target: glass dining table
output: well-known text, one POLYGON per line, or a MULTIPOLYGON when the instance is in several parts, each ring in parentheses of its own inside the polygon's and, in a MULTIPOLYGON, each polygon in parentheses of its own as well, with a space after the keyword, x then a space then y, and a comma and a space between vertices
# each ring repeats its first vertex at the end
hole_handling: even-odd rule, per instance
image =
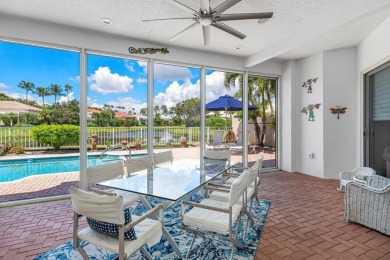
MULTIPOLYGON (((164 206, 165 209, 190 196, 199 190, 203 185, 216 178, 231 168, 233 164, 229 165, 225 162, 217 160, 184 159, 173 161, 172 163, 165 164, 155 168, 147 169, 137 172, 126 178, 116 179, 104 181, 97 184, 103 187, 112 188, 138 194, 140 201, 149 211, 152 207, 148 201, 148 197, 165 201, 164 206)), ((182 255, 180 249, 164 226, 163 233, 178 256, 182 255)))

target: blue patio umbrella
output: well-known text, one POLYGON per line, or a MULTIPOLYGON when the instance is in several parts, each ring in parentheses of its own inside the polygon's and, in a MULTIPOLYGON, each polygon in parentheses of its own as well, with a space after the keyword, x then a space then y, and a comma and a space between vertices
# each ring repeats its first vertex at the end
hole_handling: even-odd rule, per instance
MULTIPOLYGON (((205 107, 207 111, 225 111, 225 115, 226 117, 227 111, 241 111, 243 108, 243 102, 228 95, 223 95, 225 96, 221 96, 217 99, 206 104, 205 107)), ((258 108, 252 105, 248 105, 248 110, 255 110, 258 108)), ((225 122, 225 129, 226 127, 226 120, 225 122)))
MULTIPOLYGON (((241 111, 243 108, 243 102, 232 97, 228 95, 224 95, 226 96, 221 96, 217 99, 206 104, 205 107, 207 111, 241 111)), ((258 108, 252 105, 248 105, 248 110, 255 110, 258 108)))

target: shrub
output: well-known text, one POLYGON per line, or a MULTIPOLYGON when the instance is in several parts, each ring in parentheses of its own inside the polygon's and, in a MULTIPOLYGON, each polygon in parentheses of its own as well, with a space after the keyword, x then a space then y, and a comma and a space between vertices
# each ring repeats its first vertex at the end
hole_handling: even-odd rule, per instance
POLYGON ((56 150, 60 149, 60 147, 66 144, 75 144, 79 142, 79 135, 80 131, 78 126, 70 125, 41 125, 32 128, 32 136, 35 141, 42 143, 47 144, 51 146, 56 150))
POLYGON ((1 147, 0 148, 0 156, 2 156, 6 154, 6 152, 5 148, 1 147))
POLYGON ((24 154, 25 152, 25 148, 22 146, 14 146, 16 147, 12 147, 9 152, 10 153, 20 154, 24 154))

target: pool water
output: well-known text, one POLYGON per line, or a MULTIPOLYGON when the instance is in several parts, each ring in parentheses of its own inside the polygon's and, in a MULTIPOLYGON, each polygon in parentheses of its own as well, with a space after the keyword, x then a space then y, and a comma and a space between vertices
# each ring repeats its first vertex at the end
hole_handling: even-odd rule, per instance
MULTIPOLYGON (((12 160, 0 160, 0 182, 5 182, 17 180, 23 178, 34 175, 50 174, 54 173, 75 172, 79 171, 80 165, 80 156, 66 156, 64 157, 36 158, 31 158, 12 160)), ((118 156, 107 156, 102 160, 99 156, 93 155, 95 156, 88 156, 87 167, 96 166, 107 164, 117 160, 123 160, 118 156)))

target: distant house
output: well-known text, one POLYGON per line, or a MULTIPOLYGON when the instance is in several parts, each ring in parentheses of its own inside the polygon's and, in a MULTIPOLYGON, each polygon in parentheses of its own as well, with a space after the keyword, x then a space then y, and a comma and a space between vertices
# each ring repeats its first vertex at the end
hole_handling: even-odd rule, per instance
MULTIPOLYGON (((123 119, 135 119, 139 121, 141 119, 146 119, 147 117, 142 115, 136 114, 129 114, 122 112, 115 112, 114 117, 114 118, 123 119)), ((90 119, 92 118, 92 114, 95 113, 99 113, 102 111, 95 109, 87 109, 87 118, 90 119)))
MULTIPOLYGON (((23 114, 37 114, 41 109, 31 106, 15 101, 0 101, 0 114, 6 114, 13 113, 17 115, 18 119, 18 124, 19 122, 19 116, 23 114)), ((0 121, 0 126, 4 123, 0 121)))
POLYGON ((99 113, 102 111, 95 109, 87 109, 87 119, 91 119, 92 118, 92 114, 95 113, 99 113))

